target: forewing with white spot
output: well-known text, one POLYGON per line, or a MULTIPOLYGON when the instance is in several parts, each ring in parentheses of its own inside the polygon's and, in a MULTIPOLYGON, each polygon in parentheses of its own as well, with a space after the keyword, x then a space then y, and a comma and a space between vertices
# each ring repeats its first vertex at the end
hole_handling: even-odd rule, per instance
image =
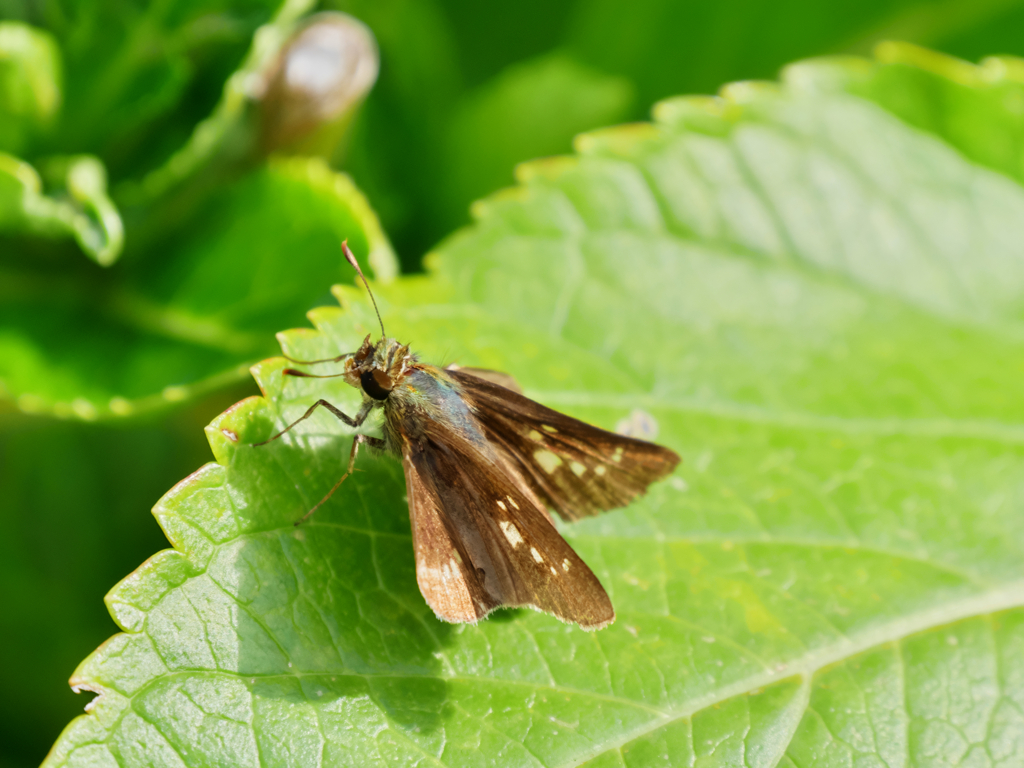
POLYGON ((472 374, 469 368, 450 372, 462 387, 464 400, 468 403, 490 442, 523 477, 533 492, 565 519, 574 520, 626 505, 645 492, 650 484, 669 475, 679 463, 679 458, 673 451, 648 442, 606 431, 543 406, 515 392, 472 374))

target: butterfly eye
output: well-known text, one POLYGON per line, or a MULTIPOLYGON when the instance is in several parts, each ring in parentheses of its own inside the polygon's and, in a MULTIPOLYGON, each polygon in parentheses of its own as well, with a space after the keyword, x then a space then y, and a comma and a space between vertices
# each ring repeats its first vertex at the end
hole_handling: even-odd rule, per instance
POLYGON ((390 378, 382 371, 375 369, 363 371, 360 377, 361 386, 365 393, 375 400, 383 401, 387 399, 393 386, 390 378))

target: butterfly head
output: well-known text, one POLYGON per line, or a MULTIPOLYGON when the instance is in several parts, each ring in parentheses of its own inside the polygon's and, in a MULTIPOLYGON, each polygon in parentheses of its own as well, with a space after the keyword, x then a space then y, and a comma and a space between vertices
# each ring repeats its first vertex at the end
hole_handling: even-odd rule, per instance
POLYGON ((372 343, 368 334, 358 351, 346 359, 344 377, 349 384, 362 390, 366 395, 379 402, 385 401, 395 386, 406 374, 415 359, 409 352, 408 346, 399 344, 396 340, 387 337, 377 304, 368 282, 345 240, 341 245, 344 255, 363 281, 381 325, 381 338, 377 343, 372 343))
POLYGON ((359 350, 346 360, 345 380, 351 385, 361 389, 368 396, 377 401, 385 401, 393 389, 408 372, 415 360, 407 345, 402 345, 394 339, 384 337, 374 343, 368 334, 359 350))

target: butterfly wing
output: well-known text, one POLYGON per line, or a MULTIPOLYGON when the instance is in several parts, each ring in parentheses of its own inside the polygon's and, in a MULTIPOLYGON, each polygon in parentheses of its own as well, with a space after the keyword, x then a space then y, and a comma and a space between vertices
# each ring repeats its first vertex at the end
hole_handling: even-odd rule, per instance
POLYGON ((444 369, 449 372, 459 371, 490 382, 498 385, 519 394, 523 394, 523 390, 513 376, 504 372, 481 368, 461 366, 455 364, 451 364, 444 369))
POLYGON ((615 619, 611 601, 595 575, 554 528, 539 500, 498 454, 478 451, 450 436, 442 441, 427 437, 403 445, 403 460, 408 490, 419 587, 429 605, 441 619, 451 622, 475 622, 498 606, 530 606, 587 629, 599 629, 615 619))
POLYGON ((518 471, 537 495, 565 519, 574 520, 626 505, 645 492, 650 484, 669 475, 681 460, 673 451, 651 443, 606 431, 555 411, 463 369, 449 371, 461 387, 463 395, 489 440, 518 471))

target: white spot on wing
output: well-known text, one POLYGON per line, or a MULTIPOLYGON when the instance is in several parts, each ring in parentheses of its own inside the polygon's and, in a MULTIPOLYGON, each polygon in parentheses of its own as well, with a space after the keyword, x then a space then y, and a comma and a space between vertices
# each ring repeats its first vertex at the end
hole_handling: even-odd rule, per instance
POLYGON ((509 495, 510 496, 506 496, 506 498, 511 506, 517 510, 521 509, 520 508, 513 498, 509 495))
POLYGON ((543 435, 539 432, 535 430, 530 430, 527 435, 529 439, 535 442, 541 442, 543 439, 543 435))
POLYGON ((553 473, 558 467, 562 465, 562 459, 555 454, 546 450, 539 450, 533 453, 534 458, 548 474, 553 473))
POLYGON ((615 462, 620 462, 622 457, 624 453, 624 449, 621 445, 616 447, 615 451, 611 459, 615 462))
POLYGON ((496 502, 498 507, 503 511, 507 511, 507 508, 503 501, 499 500, 496 502))
POLYGON ((581 463, 573 460, 570 464, 571 471, 579 477, 581 477, 587 472, 587 467, 581 463))
POLYGON ((557 434, 558 430, 554 427, 546 424, 541 426, 545 431, 553 434, 557 434))
POLYGON ((539 563, 543 562, 543 557, 535 547, 531 547, 530 550, 531 554, 536 562, 539 563))
POLYGON ((524 541, 524 540, 515 525, 508 521, 502 520, 504 521, 499 521, 499 526, 512 547, 515 548, 524 541))
POLYGON ((595 467, 595 473, 599 476, 604 476, 607 470, 604 465, 599 465, 595 467))
POLYGON ((555 567, 553 566, 550 567, 551 572, 553 575, 557 575, 557 571, 555 567))
POLYGON ((570 562, 566 557, 562 562, 562 566, 563 570, 567 572, 569 570, 570 566, 570 562))

